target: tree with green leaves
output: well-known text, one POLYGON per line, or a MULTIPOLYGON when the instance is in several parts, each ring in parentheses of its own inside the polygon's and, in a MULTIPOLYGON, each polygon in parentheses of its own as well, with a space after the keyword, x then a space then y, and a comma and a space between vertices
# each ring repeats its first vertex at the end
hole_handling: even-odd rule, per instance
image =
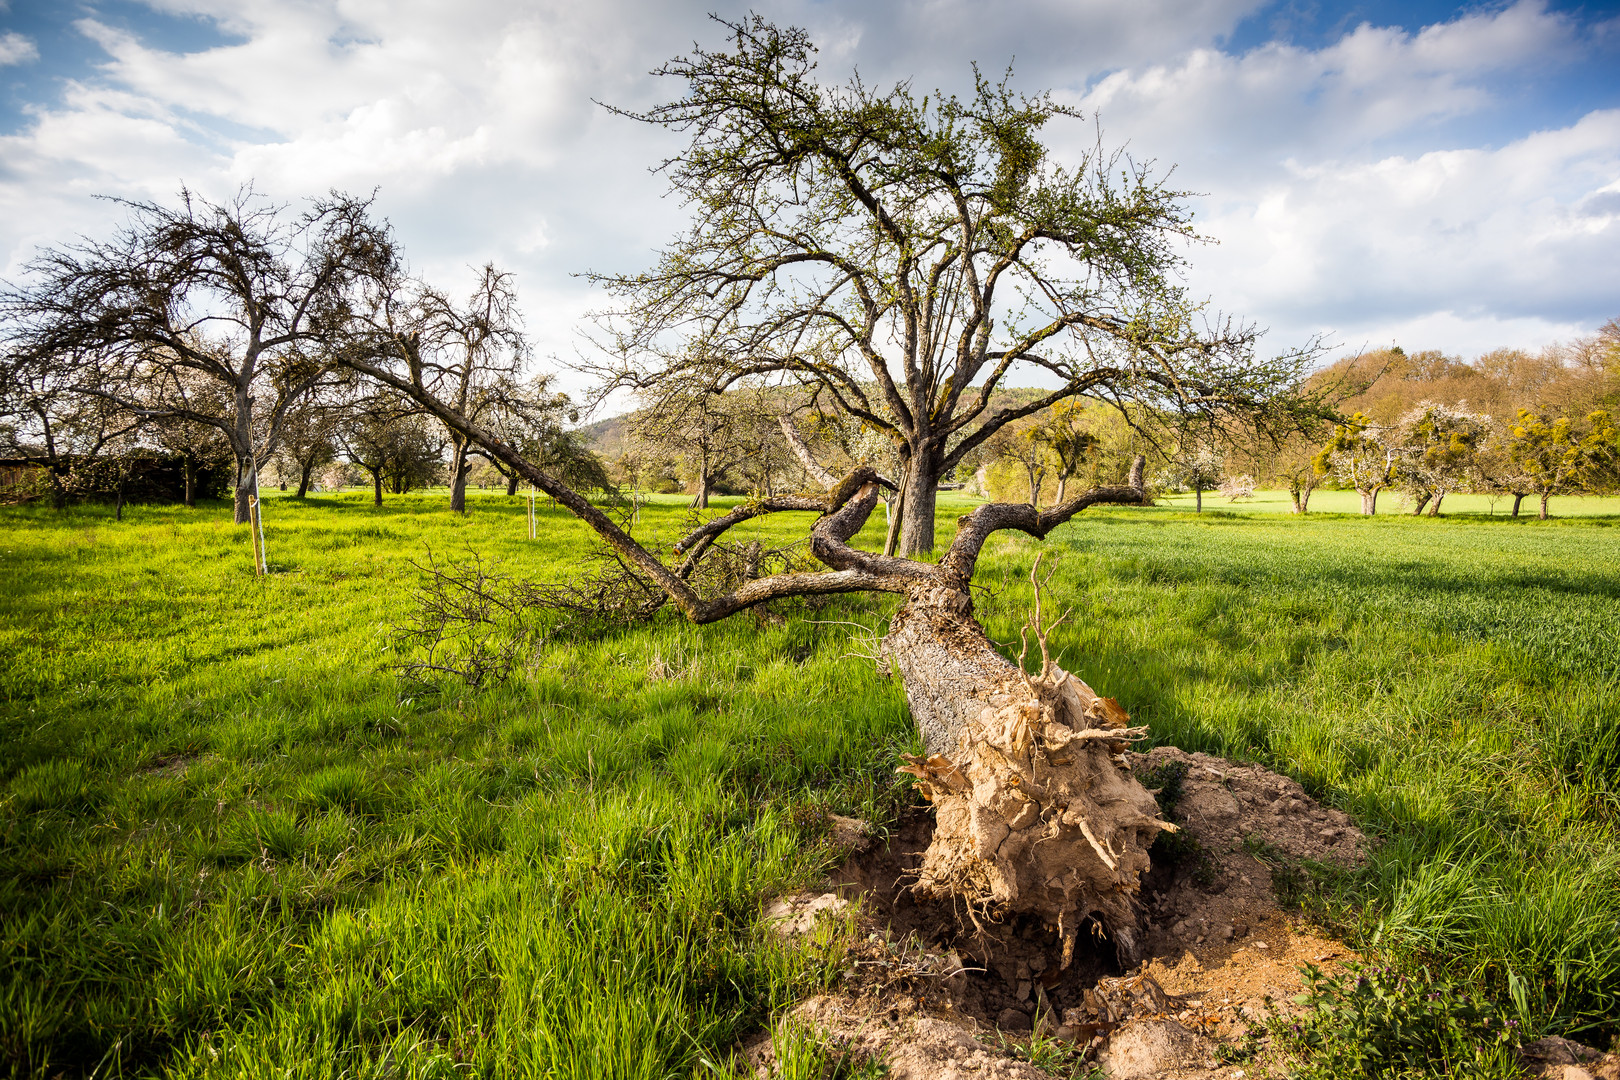
POLYGON ((934 549, 936 491, 942 478, 1005 425, 1079 395, 1166 412, 1224 415, 1232 409, 1292 411, 1300 399, 1280 392, 1295 386, 1310 359, 1309 349, 1266 362, 1255 358, 1253 330, 1227 321, 1207 325, 1177 282, 1184 245, 1196 239, 1185 195, 1147 167, 1098 147, 1063 165, 1043 140, 1048 124, 1080 117, 1045 94, 1027 97, 979 77, 970 97, 916 96, 905 83, 878 90, 853 77, 840 85, 818 81, 808 35, 753 17, 723 24, 733 46, 671 60, 657 72, 682 84, 680 96, 647 111, 616 113, 691 137, 688 145, 662 166, 673 192, 692 209, 692 221, 647 272, 594 274, 615 300, 602 319, 609 385, 715 391, 749 381, 798 385, 886 435, 903 459, 902 554, 915 556, 934 549), (992 405, 996 390, 1016 370, 1040 372, 1052 389, 1016 404, 992 405))
POLYGON ((1376 515, 1377 495, 1396 480, 1399 459, 1395 447, 1385 426, 1376 423, 1361 412, 1355 412, 1345 423, 1334 425, 1332 436, 1318 452, 1312 463, 1317 475, 1335 474, 1340 481, 1355 489, 1361 495, 1361 512, 1365 515, 1376 515))
POLYGON ((1100 450, 1100 440, 1091 429, 1089 417, 1090 409, 1084 401, 1070 398, 1055 403, 1049 410, 1039 431, 1039 437, 1054 459, 1057 476, 1057 486, 1054 501, 1059 504, 1065 501, 1068 484, 1087 463, 1095 460, 1100 450))
POLYGON ((1593 411, 1582 422, 1563 417, 1548 421, 1544 416, 1521 409, 1509 429, 1505 447, 1507 458, 1540 498, 1540 519, 1547 520, 1550 497, 1612 482, 1617 461, 1620 457, 1620 436, 1609 413, 1601 410, 1593 411))

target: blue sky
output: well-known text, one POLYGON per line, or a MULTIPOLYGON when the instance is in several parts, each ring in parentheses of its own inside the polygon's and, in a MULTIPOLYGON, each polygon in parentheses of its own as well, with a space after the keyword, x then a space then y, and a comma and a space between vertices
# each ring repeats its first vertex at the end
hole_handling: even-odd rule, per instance
MULTIPOLYGON (((1620 4, 1481 4, 1219 0, 896 0, 765 0, 751 4, 670 0, 464 0, 456 5, 432 0, 175 0, 41 3, 15 0, 0 11, 0 273, 13 278, 36 249, 112 228, 118 211, 95 194, 168 200, 182 183, 220 197, 249 182, 276 199, 375 189, 419 270, 453 281, 487 258, 516 270, 540 351, 567 354, 583 346, 575 328, 599 300, 575 274, 586 269, 636 270, 683 220, 647 168, 674 145, 591 104, 592 99, 639 107, 675 91, 645 73, 695 40, 719 43, 705 12, 761 14, 806 26, 821 46, 822 74, 961 89, 973 60, 994 71, 1016 57, 1017 87, 1045 89, 1099 117, 1108 142, 1176 169, 1213 244, 1192 251, 1188 284, 1214 306, 1268 326, 1278 348, 1323 332, 1347 348, 1390 343, 1470 355, 1501 345, 1532 347, 1589 331, 1620 310, 1620 4)), ((1088 126, 1051 133, 1058 153, 1090 143, 1088 126)))

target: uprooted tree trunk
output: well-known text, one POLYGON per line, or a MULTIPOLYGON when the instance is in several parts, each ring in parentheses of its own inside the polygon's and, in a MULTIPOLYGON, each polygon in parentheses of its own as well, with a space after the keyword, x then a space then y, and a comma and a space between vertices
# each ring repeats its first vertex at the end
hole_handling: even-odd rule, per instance
POLYGON ((1099 503, 1143 503, 1142 486, 1095 488, 1046 512, 1026 504, 984 504, 959 520, 954 542, 936 565, 849 547, 874 510, 886 481, 863 465, 819 495, 774 496, 753 500, 704 523, 673 547, 681 563, 668 566, 585 498, 424 388, 407 340, 398 342, 409 376, 387 363, 349 361, 357 370, 404 393, 588 524, 606 544, 639 594, 656 598, 638 613, 649 614, 668 599, 692 622, 709 623, 778 598, 880 591, 907 597, 883 643, 883 654, 898 672, 929 755, 906 764, 935 806, 938 826, 922 867, 918 888, 959 899, 976 923, 1030 914, 1042 918, 1063 938, 1067 960, 1081 926, 1089 922, 1112 940, 1124 959, 1134 956, 1138 877, 1148 866, 1147 848, 1163 828, 1154 800, 1125 767, 1122 751, 1144 729, 1129 729, 1123 710, 1047 659, 1039 615, 1032 626, 1045 658, 1040 675, 1030 676, 996 651, 973 616, 970 583, 982 546, 992 533, 1010 528, 1040 538, 1087 507, 1099 503), (810 529, 809 550, 828 570, 757 575, 758 551, 720 595, 703 595, 699 565, 730 527, 767 513, 808 510, 822 513, 810 529))
POLYGON ((1132 729, 1122 708, 1049 660, 1038 613, 1030 625, 1042 645, 1043 670, 1032 678, 997 652, 954 594, 913 599, 896 615, 882 649, 901 676, 929 756, 909 759, 904 770, 918 777, 921 791, 934 805, 937 825, 918 875, 917 890, 942 898, 961 898, 973 919, 1015 912, 1040 916, 1059 935, 1067 968, 1081 927, 1093 922, 1105 929, 1123 959, 1135 959, 1136 896, 1140 875, 1150 867, 1147 850, 1160 831, 1175 828, 1160 818, 1157 803, 1123 764, 1122 752, 1146 730, 1132 729))

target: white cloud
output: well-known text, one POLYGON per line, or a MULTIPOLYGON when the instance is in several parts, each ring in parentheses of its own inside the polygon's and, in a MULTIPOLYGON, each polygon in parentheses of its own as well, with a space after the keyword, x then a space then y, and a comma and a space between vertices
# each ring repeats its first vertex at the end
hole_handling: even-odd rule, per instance
POLYGON ((1182 163, 1175 180, 1206 193, 1198 202, 1201 228, 1221 246, 1194 250, 1191 283, 1223 308, 1259 316, 1280 345, 1326 330, 1351 347, 1416 329, 1454 334, 1453 351, 1488 347, 1493 334, 1509 334, 1521 346, 1528 332, 1561 337, 1620 311, 1620 264, 1604 253, 1620 248, 1620 110, 1595 110, 1565 127, 1513 136, 1496 145, 1431 148, 1448 137, 1442 122, 1463 116, 1487 122, 1498 108, 1494 80, 1503 74, 1533 75, 1552 70, 1587 48, 1569 18, 1526 1, 1504 9, 1474 13, 1415 34, 1364 25, 1320 50, 1271 44, 1237 57, 1197 48, 1168 63, 1113 73, 1077 101, 1100 113, 1106 130, 1130 132, 1133 153, 1182 163))
POLYGON ((8 32, 0 36, 0 67, 20 64, 36 60, 39 55, 37 45, 26 36, 15 32, 8 32))
MULTIPOLYGON (((1222 246, 1194 251, 1192 284, 1224 307, 1272 325, 1278 345, 1330 328, 1350 345, 1419 329, 1468 341, 1533 333, 1566 336, 1620 291, 1613 260, 1620 200, 1620 114, 1597 111, 1563 128, 1441 144, 1445 124, 1492 117, 1501 79, 1548 71, 1620 34, 1576 23, 1533 2, 1477 11, 1415 33, 1363 25, 1319 50, 1273 43, 1234 57, 1215 47, 1260 0, 1151 0, 1127 6, 1107 0, 905 0, 880 6, 848 0, 733 0, 719 5, 735 18, 751 6, 774 20, 803 23, 821 45, 822 76, 836 80, 855 65, 875 83, 911 75, 918 90, 963 89, 972 59, 993 75, 1016 55, 1019 87, 1058 87, 1072 103, 1100 111, 1109 138, 1129 136, 1132 153, 1181 163, 1177 184, 1209 193, 1198 202, 1201 224, 1222 246)), ((107 54, 99 71, 79 73, 58 105, 37 108, 29 130, 0 138, 0 256, 11 274, 34 247, 105 229, 118 213, 90 193, 168 199, 182 181, 218 197, 249 181, 277 199, 375 187, 419 270, 455 279, 487 258, 516 268, 540 351, 571 352, 580 315, 599 301, 573 273, 588 269, 634 270, 681 225, 681 213, 647 169, 679 146, 678 138, 608 114, 591 100, 640 107, 680 91, 646 74, 669 56, 723 37, 705 17, 714 0, 603 0, 599 3, 403 0, 260 0, 153 0, 166 14, 212 20, 230 40, 183 56, 91 17, 76 25, 107 54)), ((1081 148, 1090 128, 1074 123, 1069 134, 1081 148)))

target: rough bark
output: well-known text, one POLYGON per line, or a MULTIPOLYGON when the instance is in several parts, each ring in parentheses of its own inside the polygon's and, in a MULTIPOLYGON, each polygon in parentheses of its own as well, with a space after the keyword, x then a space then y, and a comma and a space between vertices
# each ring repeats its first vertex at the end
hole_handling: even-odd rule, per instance
POLYGON ((1550 496, 1550 491, 1543 491, 1540 496, 1540 507, 1539 520, 1547 520, 1549 516, 1548 503, 1550 496))
POLYGON ((518 475, 514 473, 507 477, 507 488, 506 493, 509 498, 517 494, 519 485, 519 479, 518 475))
POLYGON ((1425 493, 1416 498, 1413 505, 1412 516, 1421 516, 1424 510, 1431 501, 1431 496, 1425 493))
POLYGON ((238 524, 245 524, 249 521, 251 493, 251 482, 248 478, 248 471, 239 466, 238 479, 234 491, 234 508, 233 523, 238 524))
POLYGON ((902 510, 899 545, 899 553, 908 558, 933 552, 935 541, 935 511, 937 499, 938 471, 927 460, 925 455, 912 455, 901 500, 902 510))
POLYGON ((883 655, 897 670, 903 682, 913 718, 929 754, 956 752, 963 734, 994 692, 1015 669, 993 646, 966 608, 963 594, 950 592, 933 603, 908 603, 895 615, 883 644, 883 655))
POLYGON ((1524 493, 1514 493, 1514 499, 1511 517, 1519 517, 1522 502, 1527 495, 1524 493))
POLYGON ((1361 503, 1361 513, 1368 516, 1375 515, 1378 492, 1378 488, 1360 489, 1361 503))
POLYGON ((303 465, 301 470, 300 481, 295 497, 301 499, 307 497, 308 492, 314 468, 315 468, 314 459, 310 458, 303 465))

